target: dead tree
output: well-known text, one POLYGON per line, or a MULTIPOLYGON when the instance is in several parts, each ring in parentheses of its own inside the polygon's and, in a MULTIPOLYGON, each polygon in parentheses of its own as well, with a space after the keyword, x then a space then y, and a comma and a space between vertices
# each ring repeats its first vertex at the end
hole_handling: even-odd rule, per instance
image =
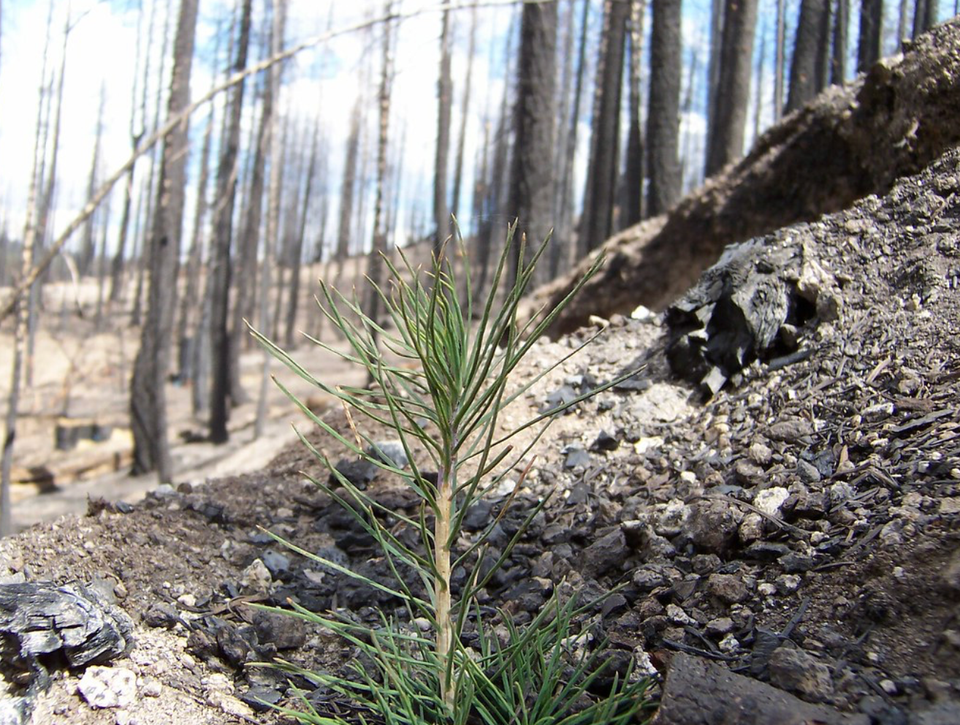
POLYGON ((447 194, 448 162, 450 138, 452 95, 451 60, 451 21, 449 9, 444 9, 442 16, 441 46, 438 82, 438 118, 434 174, 434 200, 433 207, 435 228, 434 245, 435 252, 439 252, 441 246, 449 235, 450 223, 447 194))
MULTIPOLYGON (((173 473, 168 439, 165 388, 170 355, 176 298, 176 285, 185 190, 188 141, 188 121, 184 120, 165 137, 161 159, 160 180, 150 241, 150 277, 148 305, 131 384, 131 427, 134 439, 133 474, 140 474, 156 470, 161 481, 171 481, 173 473)), ((174 49, 174 59, 167 116, 176 116, 190 104, 190 83, 199 0, 181 0, 174 49)))
POLYGON ((655 215, 663 213, 678 201, 681 193, 681 181, 678 155, 679 135, 679 106, 681 82, 681 0, 652 0, 651 72, 647 134, 649 179, 648 196, 648 214, 655 215))
MULTIPOLYGON (((271 327, 269 316, 269 300, 271 281, 272 252, 279 237, 279 221, 281 192, 283 181, 283 142, 279 135, 279 118, 271 110, 267 134, 269 141, 268 152, 271 164, 270 187, 268 198, 266 233, 264 237, 264 254, 263 267, 260 273, 260 296, 259 325, 261 330, 266 331, 271 327)), ((270 382, 269 372, 271 359, 269 351, 264 347, 263 352, 262 372, 254 434, 255 439, 261 436, 265 426, 268 409, 268 390, 270 382)), ((287 4, 285 0, 272 0, 271 55, 277 55, 283 48, 287 4)), ((277 64, 271 68, 267 84, 271 98, 275 101, 280 92, 283 65, 277 64)))
MULTIPOLYGON (((523 5, 521 21, 521 37, 517 70, 517 96, 514 108, 514 123, 515 143, 510 175, 507 214, 519 220, 519 232, 527 235, 527 254, 547 237, 551 227, 554 175, 551 163, 555 132, 556 41, 557 37, 558 7, 555 1, 523 5)), ((520 260, 521 244, 514 247, 510 262, 510 277, 514 279, 525 260, 520 260)))
POLYGON ((710 118, 705 175, 709 177, 742 155, 750 86, 751 69, 757 12, 757 0, 726 0, 724 11, 718 86, 713 96, 714 106, 710 114, 710 118))
POLYGON ((613 231, 613 219, 616 183, 618 175, 622 77, 627 20, 630 8, 627 3, 606 0, 604 4, 604 22, 596 86, 597 100, 592 125, 591 145, 587 176, 587 184, 579 240, 578 256, 582 257, 605 241, 613 231))
MULTIPOLYGON (((211 324, 212 378, 210 402, 210 440, 215 443, 224 443, 227 439, 230 401, 240 393, 231 384, 231 357, 239 352, 231 349, 231 339, 229 327, 229 295, 231 284, 231 250, 233 230, 233 214, 236 191, 236 173, 241 117, 245 84, 241 82, 232 88, 227 110, 228 127, 219 158, 213 244, 211 252, 211 324)), ((236 51, 235 72, 246 69, 253 0, 244 0, 236 51)))

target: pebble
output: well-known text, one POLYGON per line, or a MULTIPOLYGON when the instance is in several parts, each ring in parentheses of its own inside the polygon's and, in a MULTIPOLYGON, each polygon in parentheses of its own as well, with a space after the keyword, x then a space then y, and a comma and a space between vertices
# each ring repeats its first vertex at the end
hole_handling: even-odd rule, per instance
POLYGON ((110 708, 127 707, 135 701, 137 692, 137 679, 135 673, 129 669, 122 667, 91 666, 87 668, 78 685, 78 689, 88 704, 95 708, 110 708))
POLYGON ((666 613, 669 620, 674 624, 681 625, 696 626, 697 622, 691 617, 681 608, 675 604, 668 604, 666 608, 666 613))
POLYGON ((830 698, 834 690, 829 668, 826 664, 807 652, 782 645, 776 649, 770 657, 769 668, 771 684, 786 690, 798 693, 805 699, 814 702, 823 702, 830 698))
POLYGON ((266 592, 272 583, 272 577, 267 567, 261 559, 257 558, 243 570, 240 580, 241 587, 244 591, 257 593, 266 592))
POLYGON ((710 575, 707 581, 707 591, 713 596, 727 604, 731 604, 743 602, 748 597, 748 591, 743 581, 738 576, 726 574, 719 574, 715 573, 710 575))

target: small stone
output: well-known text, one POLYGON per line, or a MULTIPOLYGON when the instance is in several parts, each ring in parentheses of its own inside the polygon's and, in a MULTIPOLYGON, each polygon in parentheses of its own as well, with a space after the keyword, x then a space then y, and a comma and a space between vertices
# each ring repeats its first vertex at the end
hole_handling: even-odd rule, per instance
POLYGON ((774 584, 767 582, 763 582, 758 585, 757 589, 759 593, 767 597, 772 596, 777 593, 777 588, 774 584))
POLYGON ((726 635, 719 643, 718 646, 722 653, 731 654, 739 650, 740 646, 739 640, 731 633, 726 635))
POLYGON ((143 616, 143 623, 150 627, 171 629, 178 623, 179 619, 176 609, 171 604, 164 602, 155 602, 146 610, 143 616))
POLYGON ((938 511, 939 515, 953 515, 960 514, 960 497, 949 497, 941 500, 938 511))
POLYGON ((809 421, 801 418, 786 418, 771 425, 766 432, 766 436, 772 440, 790 443, 794 443, 799 442, 812 435, 814 431, 813 426, 809 421))
POLYGON ((582 551, 582 564, 584 574, 595 578, 614 570, 618 570, 628 554, 625 537, 622 529, 618 526, 582 551))
POLYGON ((562 452, 565 456, 564 464, 565 468, 572 469, 579 467, 585 468, 590 466, 592 460, 590 454, 580 446, 576 445, 565 446, 562 452))
POLYGON ((659 535, 669 537, 675 536, 680 532, 682 527, 689 517, 691 512, 690 508, 679 499, 671 499, 663 508, 659 515, 655 525, 655 532, 659 535))
POLYGON ((261 686, 254 686, 245 692, 240 699, 256 712, 266 712, 272 709, 271 706, 277 704, 282 698, 282 694, 276 690, 272 688, 261 686))
POLYGON ((722 556, 730 549, 737 537, 738 529, 742 514, 732 506, 722 502, 709 501, 698 504, 694 507, 694 511, 683 527, 683 532, 699 551, 706 553, 713 553, 722 556))
POLYGON ((619 446, 620 442, 618 438, 605 430, 601 430, 597 437, 590 446, 590 450, 595 451, 605 451, 607 452, 616 450, 619 446))
POLYGON ((777 517, 781 517, 781 508, 789 496, 789 492, 784 487, 771 487, 759 492, 754 498, 753 505, 770 516, 777 517))
POLYGON ((714 554, 697 554, 691 558, 691 565, 695 573, 699 575, 706 575, 712 572, 720 566, 721 562, 720 558, 714 554))
POLYGON ((242 571, 240 582, 241 587, 244 591, 260 593, 267 591, 272 583, 272 578, 268 569, 261 559, 257 558, 242 571))
POLYGON ((289 570, 290 566, 290 558, 276 551, 269 550, 262 553, 260 558, 273 578, 278 578, 289 570))
POLYGON ((743 581, 737 575, 721 574, 714 573, 710 575, 707 581, 707 590, 711 595, 728 604, 731 604, 743 602, 748 596, 748 591, 743 581))
POLYGON ((141 694, 145 697, 149 697, 153 698, 158 697, 162 694, 163 685, 158 679, 151 677, 140 678, 138 683, 141 694))
POLYGON ((778 592, 783 595, 794 592, 799 588, 802 581, 801 577, 795 574, 784 574, 777 577, 776 582, 776 587, 778 592))
POLYGON ((796 692, 809 701, 824 702, 831 696, 834 690, 829 667, 814 656, 802 650, 781 646, 776 649, 770 657, 769 666, 771 684, 786 690, 796 692))
POLYGON ((730 617, 721 617, 710 620, 705 627, 706 632, 709 636, 720 637, 730 634, 733 630, 735 625, 730 617))
POLYGON ((695 626, 698 623, 681 608, 675 604, 668 604, 666 610, 668 619, 674 624, 681 625, 695 626))
POLYGON ((136 698, 137 691, 136 674, 129 669, 122 667, 91 666, 87 668, 78 685, 78 689, 89 705, 95 708, 109 708, 126 707, 132 704, 136 698))
POLYGON ((747 454, 750 460, 761 466, 768 466, 772 460, 773 453, 771 449, 761 442, 755 442, 750 447, 747 454))
POLYGON ((758 514, 754 512, 746 514, 738 530, 739 539, 744 544, 750 544, 760 539, 764 533, 764 519, 758 514))
POLYGON ((253 624, 256 630, 259 641, 264 644, 269 643, 274 645, 279 650, 299 648, 306 642, 306 635, 303 621, 299 618, 274 612, 262 611, 257 611, 253 619, 253 624))
POLYGON ((786 573, 800 573, 808 571, 814 567, 816 562, 812 557, 799 554, 794 551, 782 557, 778 560, 786 573))
POLYGON ((375 459, 387 465, 401 469, 405 468, 409 463, 409 461, 401 441, 397 440, 376 441, 366 449, 366 453, 375 459))
POLYGON ((819 470, 811 463, 801 458, 797 463, 797 473, 801 480, 807 483, 815 483, 822 480, 822 476, 819 470))

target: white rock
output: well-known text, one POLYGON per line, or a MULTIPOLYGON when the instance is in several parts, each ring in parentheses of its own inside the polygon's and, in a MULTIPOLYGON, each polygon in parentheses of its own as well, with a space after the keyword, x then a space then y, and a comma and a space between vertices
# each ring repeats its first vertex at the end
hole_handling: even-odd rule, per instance
POLYGON ((660 448, 664 445, 664 438, 661 436, 652 436, 650 437, 643 437, 636 441, 634 445, 635 452, 639 455, 642 455, 652 450, 656 450, 660 448))
POLYGON ((688 625, 693 626, 697 624, 695 620, 683 611, 684 610, 675 604, 668 604, 666 610, 668 618, 672 623, 680 625, 688 625))
POLYGON ((789 496, 788 490, 782 487, 770 487, 759 492, 755 497, 753 503, 757 508, 771 516, 779 517, 781 512, 781 508, 783 504, 789 496))
POLYGON ((86 670, 77 687, 90 706, 97 708, 106 708, 127 707, 135 701, 137 692, 136 677, 134 672, 124 667, 91 666, 86 670))
POLYGON ((248 566, 243 570, 240 581, 241 588, 246 591, 264 592, 268 590, 272 582, 272 578, 269 571, 261 559, 257 558, 248 566))

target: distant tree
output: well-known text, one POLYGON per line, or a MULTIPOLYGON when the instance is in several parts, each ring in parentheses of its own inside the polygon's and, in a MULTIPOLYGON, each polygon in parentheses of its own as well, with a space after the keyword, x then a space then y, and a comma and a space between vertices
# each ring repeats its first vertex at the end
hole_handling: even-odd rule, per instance
MULTIPOLYGON (((835 8, 833 30, 833 50, 831 62, 831 73, 830 84, 841 85, 846 81, 847 69, 846 63, 849 16, 849 0, 835 0, 835 8)), ((872 2, 877 0, 866 0, 872 2)))
MULTIPOLYGON (((87 194, 86 199, 88 203, 94 196, 97 186, 103 133, 104 127, 103 118, 106 96, 105 84, 101 83, 99 106, 94 147, 88 179, 87 194)), ((78 271, 81 277, 88 275, 95 256, 95 229, 96 215, 91 215, 84 226, 80 251, 77 261, 78 271)))
MULTIPOLYGON (((137 213, 137 230, 135 241, 139 249, 137 256, 137 276, 130 322, 131 326, 140 326, 142 317, 144 296, 146 286, 146 271, 150 263, 149 256, 152 247, 146 238, 149 233, 139 234, 140 229, 148 230, 153 227, 154 203, 158 194, 158 154, 161 146, 155 145, 150 152, 150 169, 149 176, 145 183, 145 191, 140 195, 137 213)), ((156 76, 156 97, 154 105, 154 115, 151 128, 156 130, 159 126, 165 91, 163 80, 165 75, 165 65, 170 39, 173 14, 172 0, 167 0, 160 55, 160 66, 156 76)), ((145 68, 144 88, 146 93, 150 82, 149 68, 145 68)), ((155 12, 159 3, 155 3, 151 12, 155 12)), ((148 56, 151 49, 148 45, 148 56)))
POLYGON ((789 93, 786 108, 788 113, 798 109, 817 94, 820 85, 821 71, 820 41, 823 34, 824 18, 829 16, 829 7, 828 0, 801 0, 800 11, 790 75, 789 93))
POLYGON ((434 174, 434 201, 433 205, 435 229, 434 248, 436 252, 450 233, 450 213, 447 196, 447 180, 448 176, 452 95, 451 56, 451 18, 449 9, 444 9, 442 16, 442 26, 440 44, 440 61, 438 81, 438 118, 434 174))
MULTIPOLYGON (((210 403, 210 440, 215 443, 224 443, 229 437, 228 426, 230 401, 236 398, 238 391, 231 378, 231 357, 239 352, 232 349, 229 322, 229 295, 231 283, 231 248, 233 233, 233 215, 237 183, 236 170, 245 83, 241 82, 231 88, 226 113, 227 132, 222 142, 218 167, 210 272, 212 285, 210 322, 211 326, 212 377, 210 403)), ((243 0, 243 5, 234 66, 236 72, 246 68, 248 51, 253 0, 243 0)))
MULTIPOLYGON (((371 248, 369 258, 367 275, 370 282, 364 306, 367 317, 376 322, 380 316, 381 300, 378 289, 383 286, 384 256, 386 252, 386 216, 387 168, 392 69, 391 52, 391 23, 388 21, 383 24, 381 72, 377 98, 379 110, 376 169, 376 190, 371 248)), ((392 2, 386 1, 383 15, 388 18, 391 14, 392 2)))
MULTIPOLYGON (((862 0, 861 5, 858 50, 858 72, 863 72, 880 59, 881 53, 883 6, 883 0, 862 0)), ((922 2, 927 0, 918 0, 918 5, 922 2)))
POLYGON ((353 218, 355 193, 357 184, 361 121, 362 96, 358 94, 351 114, 348 135, 346 140, 345 161, 340 190, 339 217, 335 257, 338 266, 338 270, 334 284, 336 284, 350 251, 350 240, 352 235, 351 226, 353 218))
POLYGON ((631 4, 628 39, 630 51, 629 74, 629 111, 624 182, 623 206, 621 212, 621 227, 625 228, 639 222, 643 215, 643 205, 644 147, 641 120, 641 109, 642 61, 646 0, 633 0, 631 4))
POLYGON ((679 135, 679 101, 680 97, 682 44, 681 31, 681 0, 652 0, 651 65, 647 135, 649 174, 648 201, 648 213, 653 216, 666 212, 679 200, 682 182, 678 157, 679 135))
MULTIPOLYGON (((121 297, 123 286, 123 274, 131 212, 134 181, 137 157, 135 156, 125 176, 121 218, 116 249, 111 262, 111 280, 109 297, 110 303, 118 303, 121 297)), ((140 64, 143 33, 143 7, 141 3, 139 11, 133 78, 131 89, 129 131, 132 151, 135 153, 145 132, 144 126, 146 99, 146 83, 142 91, 139 117, 140 125, 138 130, 137 121, 138 72, 140 64)), ((149 64, 148 58, 144 63, 149 64)))
MULTIPOLYGON (((134 439, 133 472, 139 474, 157 470, 161 481, 171 481, 173 473, 168 440, 165 388, 169 362, 176 297, 176 285, 185 192, 188 142, 188 120, 170 130, 164 139, 158 194, 150 240, 150 276, 148 305, 131 384, 131 427, 134 439)), ((167 116, 174 118, 190 104, 190 82, 199 0, 181 0, 174 49, 174 59, 167 116)))
POLYGON ((584 256, 608 238, 613 230, 613 215, 619 164, 619 146, 623 68, 626 25, 630 8, 629 4, 615 0, 604 0, 604 20, 599 64, 597 70, 595 114, 592 123, 591 144, 587 175, 587 182, 579 241, 579 256, 584 256))
POLYGON ((784 107, 785 63, 785 0, 776 0, 775 52, 774 69, 773 120, 777 124, 782 118, 784 107))
POLYGON ((471 11, 471 23, 467 54, 467 66, 461 103, 461 116, 456 155, 454 164, 453 189, 451 204, 452 213, 459 214, 464 160, 472 83, 474 60, 476 49, 477 9, 475 5, 471 11))
MULTIPOLYGON (((267 123, 269 144, 267 156, 270 162, 270 188, 268 196, 266 233, 263 238, 263 264, 260 274, 259 311, 258 328, 270 335, 275 335, 269 316, 269 302, 271 287, 271 269, 274 260, 272 252, 279 240, 279 216, 284 172, 283 151, 284 139, 280 138, 279 115, 271 110, 267 123)), ((269 371, 272 357, 267 349, 262 349, 262 371, 254 434, 255 439, 262 435, 265 427, 268 410, 269 371)), ((274 56, 280 53, 284 46, 287 0, 271 0, 272 12, 270 55, 274 56)), ((281 87, 283 64, 275 64, 270 68, 267 86, 273 104, 279 98, 281 87)))
POLYGON ((559 170, 557 188, 556 240, 550 251, 550 279, 556 278, 563 267, 569 265, 574 252, 573 232, 574 199, 573 182, 574 176, 573 172, 578 141, 584 81, 586 70, 590 4, 589 0, 583 0, 580 23, 574 89, 570 105, 570 114, 565 136, 565 142, 561 148, 558 144, 558 153, 562 153, 561 161, 557 166, 559 170))
POLYGON ((916 0, 913 27, 913 38, 929 29, 937 22, 938 12, 938 0, 916 0))
POLYGON ((708 130, 707 156, 705 174, 711 176, 742 155, 749 97, 754 38, 757 15, 757 0, 725 0, 718 84, 714 97, 715 105, 710 117, 711 124, 708 130))
MULTIPOLYGON (((558 13, 557 1, 536 4, 525 4, 522 11, 520 44, 517 71, 517 95, 514 110, 515 147, 510 173, 507 214, 520 220, 519 233, 525 233, 532 247, 545 238, 551 227, 554 176, 551 162, 555 131, 556 46, 558 13)), ((520 261, 518 243, 511 260, 510 277, 516 276, 520 261)))

